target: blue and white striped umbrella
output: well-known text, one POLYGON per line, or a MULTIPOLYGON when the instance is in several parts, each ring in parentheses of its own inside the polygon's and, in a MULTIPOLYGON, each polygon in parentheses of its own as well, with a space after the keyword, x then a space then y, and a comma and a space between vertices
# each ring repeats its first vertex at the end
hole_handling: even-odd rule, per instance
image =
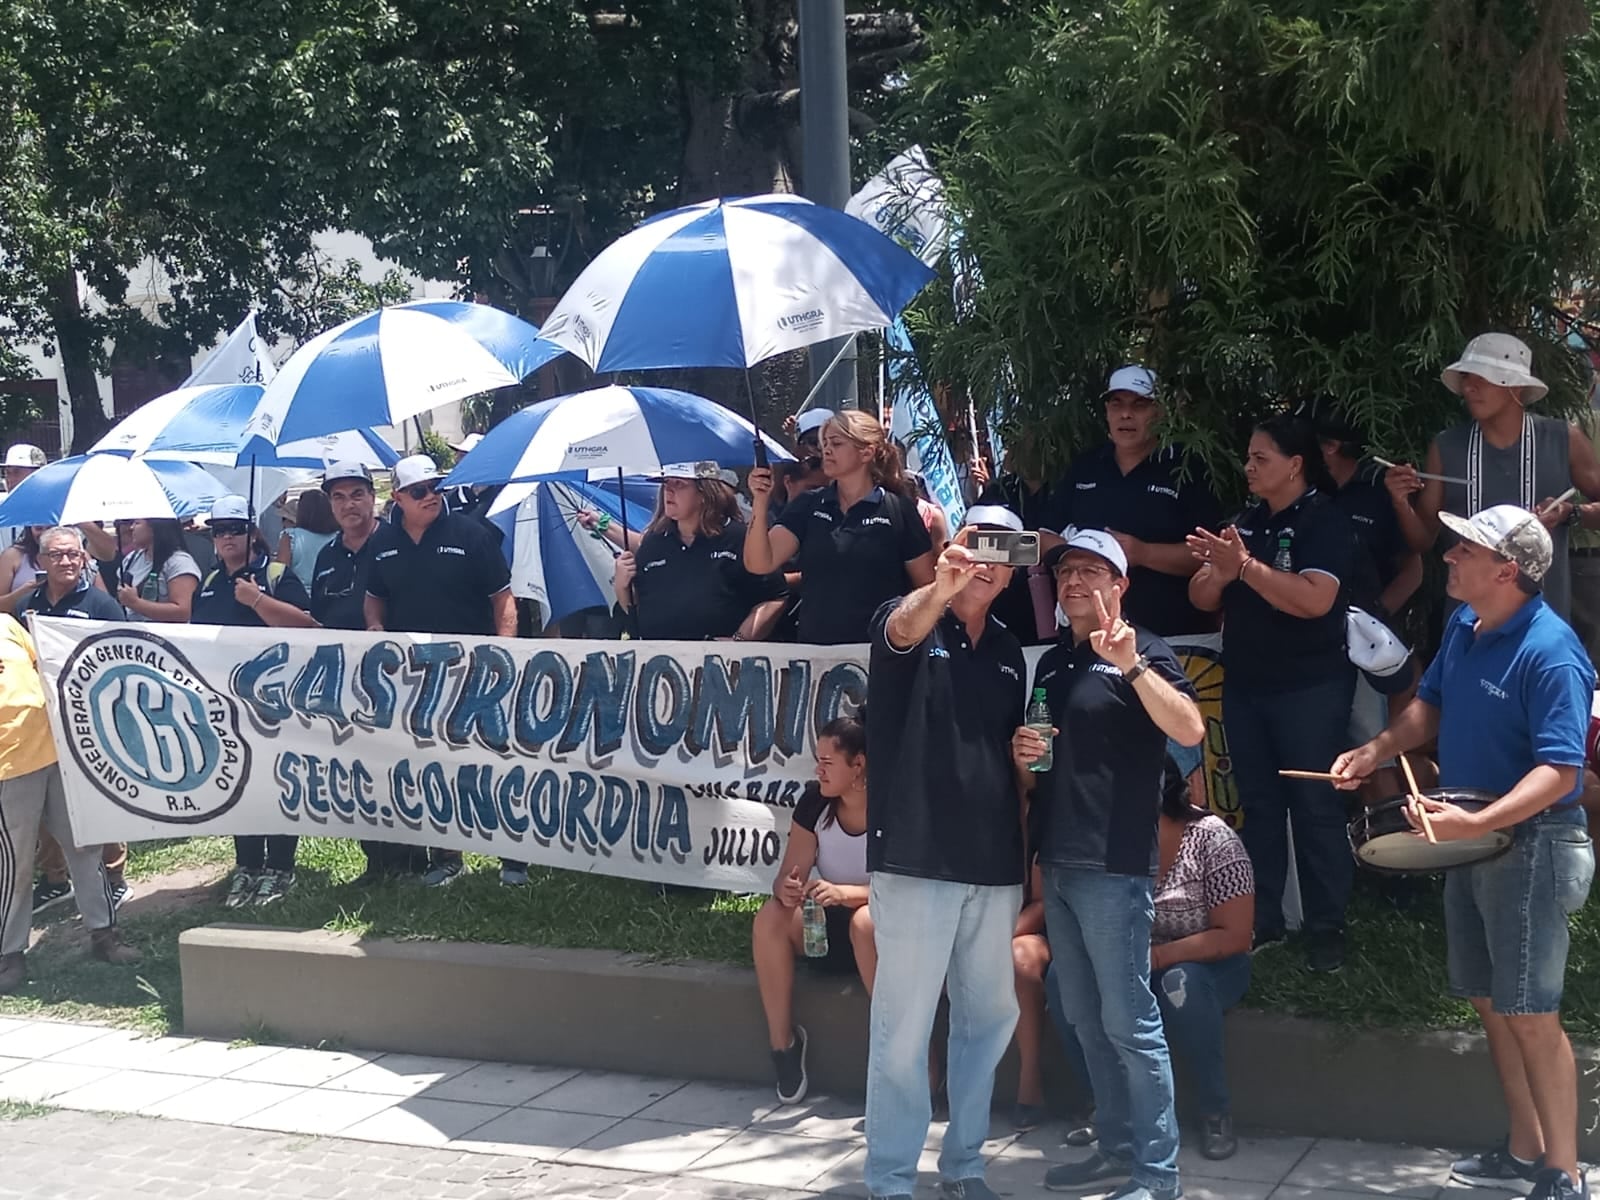
POLYGON ((352 430, 394 425, 422 412, 480 393, 519 383, 564 351, 539 337, 539 328, 492 306, 444 300, 423 300, 381 309, 322 333, 295 352, 268 385, 247 425, 244 453, 265 452, 265 447, 352 430))
POLYGON ((508 502, 508 506, 488 518, 506 534, 502 544, 511 568, 511 585, 514 595, 538 601, 548 624, 587 608, 610 607, 614 599, 611 585, 618 549, 605 539, 595 537, 578 523, 577 512, 584 510, 606 515, 636 531, 643 530, 653 515, 658 485, 643 479, 624 479, 620 492, 617 479, 589 483, 552 481, 509 485, 495 503, 508 502))
MULTIPOLYGON (((548 400, 519 411, 489 431, 447 476, 444 486, 482 485, 555 478, 586 480, 592 471, 611 470, 637 475, 655 474, 666 465, 708 461, 727 468, 752 465, 754 429, 749 422, 708 399, 672 389, 611 386, 548 400)), ((762 434, 770 460, 793 461, 793 455, 762 434)))
POLYGON ((72 456, 44 466, 24 480, 0 502, 0 526, 68 524, 134 519, 169 519, 189 517, 208 511, 215 500, 229 492, 228 488, 200 467, 184 462, 149 461, 108 454, 72 456))
POLYGON ((213 385, 181 388, 152 399, 117 424, 91 448, 91 453, 103 452, 137 456, 155 460, 182 461, 228 467, 243 466, 323 469, 328 463, 358 461, 372 469, 391 468, 400 456, 380 437, 368 429, 352 430, 270 447, 256 446, 254 463, 246 452, 246 425, 255 412, 265 388, 253 385, 213 385))
POLYGON ((657 216, 608 246, 579 276, 548 317, 541 336, 578 356, 598 372, 679 367, 747 367, 781 353, 856 332, 886 327, 935 273, 896 242, 857 218, 788 194, 709 201, 657 216))

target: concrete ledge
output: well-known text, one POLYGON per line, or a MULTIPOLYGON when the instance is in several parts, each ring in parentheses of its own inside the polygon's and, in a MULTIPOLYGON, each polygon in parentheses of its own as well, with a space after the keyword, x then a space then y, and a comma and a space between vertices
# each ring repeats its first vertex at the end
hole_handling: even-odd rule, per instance
MULTIPOLYGON (((179 940, 186 1034, 227 1038, 263 1034, 305 1043, 334 1041, 352 1048, 540 1063, 759 1084, 771 1082, 765 1030, 753 971, 714 963, 662 964, 618 953, 476 944, 363 940, 348 934, 217 925, 186 931, 179 940)), ((1241 1126, 1299 1134, 1462 1146, 1494 1143, 1505 1129, 1494 1076, 1481 1035, 1349 1030, 1313 1021, 1240 1010, 1228 1018, 1228 1060, 1236 1120, 1241 1126)), ((863 1093, 867 1052, 867 999, 858 984, 800 970, 796 985, 796 1015, 813 1035, 809 1069, 815 1090, 846 1095, 863 1093)), ((1582 1050, 1581 1055, 1582 1126, 1595 1125, 1600 1051, 1582 1050)), ((1046 1077, 1054 1100, 1064 1099, 1064 1069, 1053 1042, 1047 1050, 1046 1077)), ((1006 1103, 1014 1093, 1014 1050, 997 1079, 996 1098, 1006 1103)), ((1582 1146, 1586 1156, 1600 1156, 1600 1136, 1590 1129, 1582 1146)))

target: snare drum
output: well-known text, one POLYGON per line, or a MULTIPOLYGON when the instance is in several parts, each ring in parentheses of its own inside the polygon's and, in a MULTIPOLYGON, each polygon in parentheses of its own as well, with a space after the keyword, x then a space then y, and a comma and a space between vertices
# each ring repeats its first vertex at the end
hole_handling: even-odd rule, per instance
MULTIPOLYGON (((1431 843, 1409 823, 1404 812, 1410 796, 1402 794, 1369 807, 1348 824, 1350 846, 1358 862, 1371 869, 1389 874, 1426 874, 1486 861, 1506 852, 1513 842, 1510 830, 1495 830, 1475 838, 1431 843)), ((1421 791, 1423 797, 1448 803, 1477 812, 1499 798, 1490 793, 1476 790, 1439 788, 1421 791)))

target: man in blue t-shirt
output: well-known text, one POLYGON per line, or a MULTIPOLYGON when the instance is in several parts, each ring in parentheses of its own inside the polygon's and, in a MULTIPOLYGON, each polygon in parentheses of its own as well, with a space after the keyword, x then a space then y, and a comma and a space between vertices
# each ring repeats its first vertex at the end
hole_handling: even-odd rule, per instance
MULTIPOLYGON (((1449 595, 1462 603, 1447 625, 1439 653, 1422 680, 1416 699, 1375 739, 1340 756, 1331 768, 1346 789, 1357 787, 1382 761, 1438 737, 1441 787, 1483 789, 1501 798, 1477 812, 1426 798, 1422 802, 1434 838, 1443 841, 1511 829, 1515 838, 1508 854, 1449 872, 1445 897, 1450 991, 1472 1003, 1483 1023, 1510 1115, 1510 1132, 1502 1145, 1453 1163, 1452 1179, 1471 1185, 1535 1184, 1528 1200, 1580 1200, 1587 1195, 1577 1161, 1577 1098, 1575 1060, 1559 1018, 1569 940, 1568 917, 1584 904, 1594 873, 1594 854, 1578 799, 1595 672, 1575 634, 1539 594, 1554 553, 1551 538, 1535 514, 1515 505, 1496 505, 1467 520, 1442 512, 1439 519, 1461 540, 1446 553, 1449 595)), ((1420 832, 1423 816, 1412 807, 1406 816, 1420 832)))

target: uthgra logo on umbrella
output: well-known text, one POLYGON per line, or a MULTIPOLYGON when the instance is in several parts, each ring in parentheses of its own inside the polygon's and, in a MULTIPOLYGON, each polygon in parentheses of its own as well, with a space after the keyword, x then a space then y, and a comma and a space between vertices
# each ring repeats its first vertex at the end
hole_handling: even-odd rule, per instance
POLYGON ((824 311, 818 308, 799 313, 778 317, 778 326, 785 331, 794 332, 808 332, 820 327, 824 317, 824 311))
POLYGON ((467 383, 465 377, 457 377, 433 383, 428 385, 427 390, 431 393, 437 392, 455 386, 467 383))
POLYGON ((87 637, 64 663, 57 685, 61 716, 72 758, 101 793, 123 809, 156 822, 188 824, 211 820, 233 807, 241 797, 250 769, 250 749, 238 734, 238 708, 233 699, 209 686, 178 651, 158 636, 138 630, 120 630, 87 637))
POLYGON ((569 444, 567 448, 567 457, 580 459, 589 458, 600 458, 609 454, 609 447, 607 443, 583 443, 569 444))

